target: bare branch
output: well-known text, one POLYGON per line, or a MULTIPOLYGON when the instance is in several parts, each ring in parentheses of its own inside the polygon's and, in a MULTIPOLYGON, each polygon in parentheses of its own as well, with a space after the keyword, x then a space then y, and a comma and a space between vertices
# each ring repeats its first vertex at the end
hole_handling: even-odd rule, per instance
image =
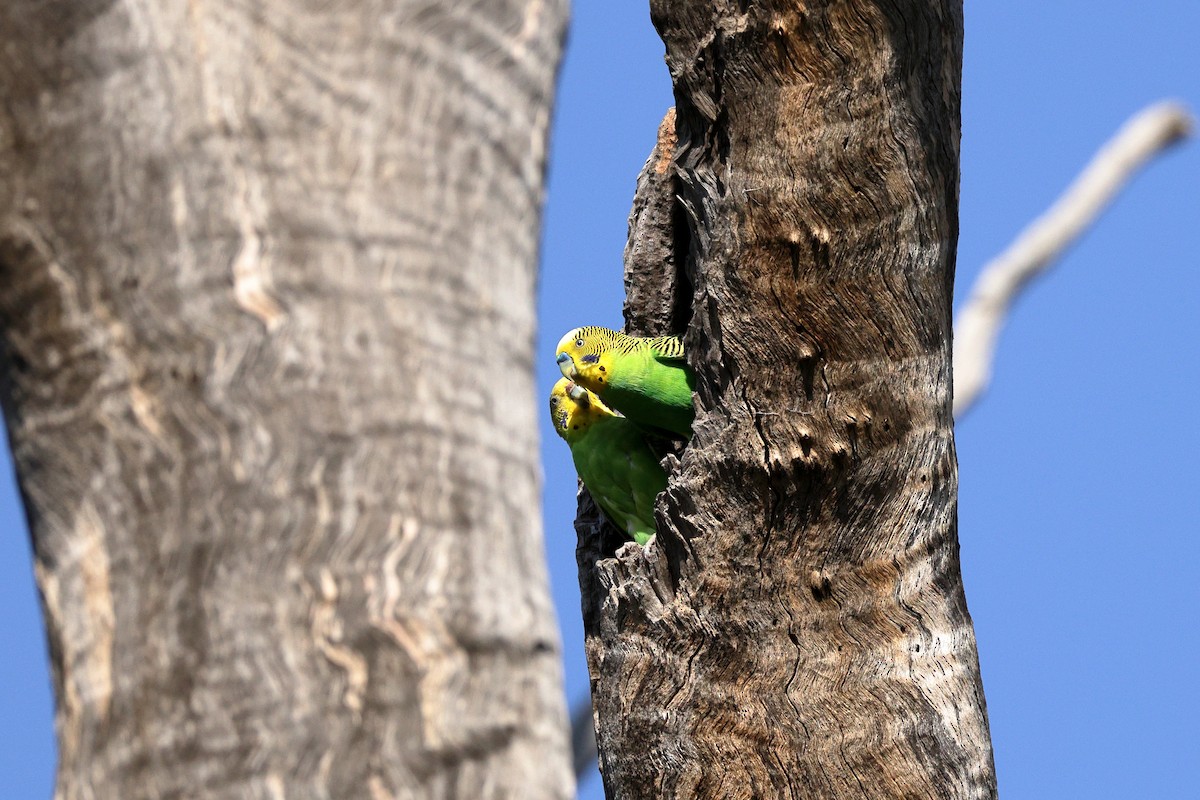
POLYGON ((586 697, 576 704, 571 713, 571 739, 574 769, 577 783, 591 770, 595 768, 598 753, 592 706, 590 697, 586 697))
POLYGON ((1098 152, 1077 179, 1044 215, 1030 224, 1006 250, 983 268, 956 322, 954 347, 954 416, 959 419, 975 404, 989 383, 997 338, 1013 302, 1032 278, 1046 270, 1092 224, 1120 190, 1151 159, 1191 133, 1193 121, 1187 110, 1178 104, 1164 101, 1146 108, 1129 120, 1098 152))

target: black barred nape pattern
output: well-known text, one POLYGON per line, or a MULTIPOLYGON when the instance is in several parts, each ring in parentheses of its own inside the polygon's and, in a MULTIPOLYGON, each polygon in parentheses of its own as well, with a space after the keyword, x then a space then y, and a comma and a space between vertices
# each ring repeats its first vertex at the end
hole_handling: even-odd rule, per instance
POLYGON ((630 339, 625 334, 600 326, 584 326, 579 329, 576 337, 577 341, 583 342, 583 346, 578 349, 581 356, 597 356, 604 352, 611 350, 616 350, 620 352, 628 352, 629 348, 624 341, 630 339))
POLYGON ((646 346, 669 358, 684 358, 684 352, 681 338, 674 336, 664 336, 649 338, 634 337, 611 329, 599 326, 586 326, 579 329, 577 339, 584 342, 584 346, 579 350, 582 355, 596 355, 608 351, 625 354, 631 352, 640 347, 646 346))
POLYGON ((643 340, 654 350, 660 354, 669 358, 684 358, 684 349, 681 337, 667 335, 643 340))

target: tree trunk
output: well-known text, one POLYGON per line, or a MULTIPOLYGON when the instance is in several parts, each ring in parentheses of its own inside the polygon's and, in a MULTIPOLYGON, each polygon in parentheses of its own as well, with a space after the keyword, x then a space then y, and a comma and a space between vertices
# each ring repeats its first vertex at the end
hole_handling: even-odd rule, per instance
POLYGON ((627 256, 628 324, 634 334, 682 331, 697 378, 696 430, 658 507, 658 537, 645 549, 627 546, 613 557, 584 515, 580 567, 601 766, 609 797, 983 798, 995 796, 995 780, 974 635, 962 588, 956 529, 956 472, 951 413, 951 291, 956 240, 962 8, 955 0, 731 3, 654 0, 651 14, 666 45, 679 118, 665 130, 639 184, 627 256), (675 298, 659 291, 665 268, 675 298))
POLYGON ((562 0, 305 2, 8 0, 0 15, 0 334, 3 402, 36 554, 36 570, 51 640, 59 743, 58 798, 569 797, 572 784, 556 634, 542 554, 533 357, 535 269, 547 124, 566 13, 562 0))

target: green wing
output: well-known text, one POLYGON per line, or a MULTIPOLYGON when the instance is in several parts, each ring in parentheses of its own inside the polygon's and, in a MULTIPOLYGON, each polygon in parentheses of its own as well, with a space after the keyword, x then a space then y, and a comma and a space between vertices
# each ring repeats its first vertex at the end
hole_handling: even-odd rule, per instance
POLYGON ((644 340, 644 345, 614 357, 612 373, 602 397, 604 401, 637 423, 666 430, 683 437, 690 437, 694 411, 692 400, 694 377, 684 360, 682 347, 676 337, 644 340))
POLYGON ((630 482, 637 519, 645 521, 646 533, 641 537, 637 531, 633 535, 638 543, 644 545, 656 530, 654 512, 654 507, 658 496, 666 487, 666 475, 658 459, 649 448, 645 447, 634 452, 628 452, 626 456, 631 475, 630 482))
POLYGON ((666 488, 666 474, 636 427, 627 419, 612 417, 596 423, 571 448, 577 472, 594 499, 608 518, 639 544, 645 544, 655 532, 654 503, 657 495, 666 488))

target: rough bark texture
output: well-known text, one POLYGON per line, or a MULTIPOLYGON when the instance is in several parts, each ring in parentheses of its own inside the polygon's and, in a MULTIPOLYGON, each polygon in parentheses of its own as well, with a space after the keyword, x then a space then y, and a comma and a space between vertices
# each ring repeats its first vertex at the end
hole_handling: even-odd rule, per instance
POLYGON ((3 402, 30 526, 52 650, 60 753, 57 798, 569 797, 571 778, 557 639, 542 554, 532 358, 535 269, 547 123, 566 12, 564 0, 306 2, 10 0, 0 5, 0 362, 3 402))
POLYGON ((696 431, 658 507, 658 536, 645 548, 625 547, 612 559, 590 544, 587 518, 581 519, 580 565, 602 773, 609 797, 984 798, 995 796, 995 780, 974 636, 962 589, 956 530, 956 472, 951 413, 951 291, 956 240, 962 8, 952 0, 734 3, 699 0, 652 0, 652 16, 665 42, 678 104, 672 180, 641 178, 634 217, 663 219, 677 195, 687 228, 666 236, 654 225, 631 225, 627 318, 634 333, 659 333, 680 304, 650 289, 664 278, 691 296, 686 342, 698 378, 696 431))
POLYGON ((626 301, 623 309, 626 332, 642 337, 681 333, 687 325, 691 311, 691 288, 683 271, 687 242, 687 224, 676 198, 678 188, 672 161, 676 146, 676 115, 673 107, 665 115, 659 129, 655 145, 638 178, 629 222, 627 243, 624 256, 626 301))

